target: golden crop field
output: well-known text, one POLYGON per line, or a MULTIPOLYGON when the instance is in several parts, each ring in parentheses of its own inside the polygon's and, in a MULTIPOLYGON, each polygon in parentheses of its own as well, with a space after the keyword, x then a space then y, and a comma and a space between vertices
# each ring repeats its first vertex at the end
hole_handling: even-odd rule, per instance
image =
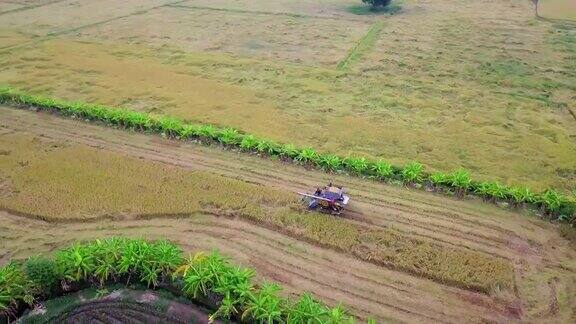
MULTIPOLYGON (((120 107, 189 122, 234 128, 244 134, 340 157, 364 157, 403 166, 417 160, 428 172, 467 169, 474 181, 496 181, 508 186, 526 186, 539 193, 552 187, 568 199, 576 199, 576 29, 573 22, 576 10, 571 1, 489 0, 392 0, 392 10, 372 13, 360 0, 100 0, 0 0, 0 88, 13 87, 26 93, 64 100, 120 107)), ((288 297, 308 291, 332 307, 341 302, 361 321, 394 322, 548 322, 571 323, 576 321, 576 230, 558 214, 553 220, 544 203, 516 204, 505 199, 437 190, 427 176, 419 182, 370 178, 370 174, 334 168, 328 173, 298 160, 193 136, 177 139, 171 131, 136 127, 71 113, 66 117, 4 99, 0 105, 0 266, 41 253, 51 254, 72 242, 117 236, 169 239, 188 252, 217 249, 241 265, 255 268, 259 283, 269 279, 282 284, 288 297), (332 182, 344 186, 352 201, 341 216, 308 211, 298 194, 332 182)))

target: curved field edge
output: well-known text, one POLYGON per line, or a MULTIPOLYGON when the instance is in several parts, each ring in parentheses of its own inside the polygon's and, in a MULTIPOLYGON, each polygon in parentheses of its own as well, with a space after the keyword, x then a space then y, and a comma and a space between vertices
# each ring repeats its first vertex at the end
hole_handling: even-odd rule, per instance
POLYGON ((1 179, 8 195, 0 196, 0 207, 15 214, 55 222, 83 222, 106 216, 111 219, 129 217, 144 218, 154 215, 161 217, 177 216, 182 217, 198 213, 241 219, 316 245, 353 255, 359 259, 461 288, 488 293, 494 290, 512 288, 514 280, 513 267, 509 260, 480 252, 445 246, 413 237, 390 228, 376 228, 353 221, 318 213, 305 213, 296 195, 277 189, 216 175, 202 171, 189 172, 178 168, 125 157, 114 153, 106 153, 82 146, 65 144, 7 134, 0 137, 0 150, 5 153, 0 163, 5 179, 1 179))
POLYGON ((207 124, 192 124, 168 116, 156 116, 151 114, 79 102, 68 102, 34 95, 7 87, 0 87, 0 103, 22 107, 22 106, 55 112, 68 116, 75 116, 79 117, 143 131, 150 131, 181 139, 200 139, 206 141, 216 141, 224 145, 236 147, 248 152, 253 152, 281 158, 332 172, 347 172, 352 175, 362 176, 395 183, 401 183, 411 186, 459 196, 476 195, 492 203, 503 202, 510 206, 529 206, 541 210, 544 217, 549 219, 568 223, 573 226, 576 222, 576 195, 567 196, 554 189, 550 189, 538 194, 526 187, 509 187, 498 182, 481 182, 473 180, 467 170, 459 169, 447 174, 436 172, 429 175, 420 163, 412 162, 403 167, 395 166, 383 160, 375 161, 361 157, 344 157, 328 153, 319 153, 313 148, 298 148, 290 144, 282 144, 243 133, 233 128, 221 128, 207 124))
POLYGON ((304 293, 297 301, 280 296, 281 286, 275 283, 267 282, 257 285, 254 281, 256 273, 253 269, 238 267, 216 251, 209 254, 200 252, 186 259, 183 255, 183 250, 178 246, 166 240, 154 241, 118 237, 76 244, 56 252, 54 258, 33 257, 21 262, 13 261, 0 269, 0 318, 11 319, 19 316, 23 308, 33 306, 36 301, 49 299, 90 287, 102 288, 112 284, 140 284, 152 288, 164 287, 179 293, 195 303, 206 306, 213 311, 209 319, 221 318, 253 322, 283 322, 293 320, 340 323, 352 320, 341 305, 331 308, 316 300, 308 293, 304 293))
MULTIPOLYGON (((27 311, 20 317, 20 321, 26 323, 64 323, 79 322, 84 323, 94 319, 109 322, 121 321, 126 322, 142 320, 146 322, 195 323, 207 323, 211 311, 200 305, 194 304, 183 296, 179 296, 165 289, 151 290, 143 285, 130 285, 127 289, 123 283, 108 286, 86 288, 74 293, 68 294, 47 300, 43 302, 41 309, 27 311)), ((219 320, 214 323, 221 323, 219 320)))

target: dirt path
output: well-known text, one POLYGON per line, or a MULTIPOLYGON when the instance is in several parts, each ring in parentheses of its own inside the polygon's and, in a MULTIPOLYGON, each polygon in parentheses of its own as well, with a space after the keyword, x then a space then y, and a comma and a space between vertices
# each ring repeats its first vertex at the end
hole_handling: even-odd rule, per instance
MULTIPOLYGON (((310 290, 327 301, 343 301, 361 315, 372 314, 379 318, 418 322, 433 321, 445 322, 478 321, 505 321, 537 317, 537 310, 549 303, 549 285, 543 278, 557 277, 557 291, 574 292, 576 266, 572 260, 576 259, 576 252, 559 238, 552 224, 476 201, 462 201, 360 179, 324 173, 292 165, 214 148, 94 125, 50 115, 0 107, 0 133, 22 132, 57 140, 63 140, 192 169, 201 170, 294 192, 304 190, 332 181, 350 188, 353 206, 347 217, 374 227, 391 227, 419 238, 442 244, 480 251, 510 260, 516 268, 517 288, 514 294, 496 294, 487 296, 449 287, 363 262, 341 254, 294 240, 272 231, 239 221, 205 216, 188 219, 159 219, 69 224, 51 224, 25 219, 5 213, 0 214, 2 232, 1 259, 37 253, 38 249, 50 250, 76 239, 115 234, 144 235, 148 237, 166 237, 177 241, 189 250, 218 248, 245 264, 255 266, 261 275, 285 283, 291 291, 310 290), (38 231, 46 233, 39 238, 38 231)), ((561 311, 554 316, 570 316, 575 310, 563 309, 559 300, 561 311)))

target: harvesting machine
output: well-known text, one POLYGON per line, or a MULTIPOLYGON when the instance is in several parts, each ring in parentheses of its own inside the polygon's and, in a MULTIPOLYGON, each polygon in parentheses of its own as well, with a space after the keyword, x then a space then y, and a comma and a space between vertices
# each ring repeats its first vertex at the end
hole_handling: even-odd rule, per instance
POLYGON ((335 215, 340 215, 347 206, 350 200, 349 196, 345 194, 344 188, 330 184, 322 188, 317 188, 314 194, 299 192, 302 197, 303 201, 306 201, 310 210, 318 210, 335 215))

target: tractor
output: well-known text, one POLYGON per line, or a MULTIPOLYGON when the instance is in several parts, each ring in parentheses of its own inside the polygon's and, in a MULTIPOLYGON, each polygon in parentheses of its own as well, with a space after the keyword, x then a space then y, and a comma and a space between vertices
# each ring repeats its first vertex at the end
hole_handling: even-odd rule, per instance
POLYGON ((302 197, 302 200, 307 203, 308 209, 313 210, 317 210, 334 215, 340 215, 347 206, 350 200, 349 196, 345 194, 344 188, 330 184, 322 188, 317 188, 314 194, 299 192, 302 197))

